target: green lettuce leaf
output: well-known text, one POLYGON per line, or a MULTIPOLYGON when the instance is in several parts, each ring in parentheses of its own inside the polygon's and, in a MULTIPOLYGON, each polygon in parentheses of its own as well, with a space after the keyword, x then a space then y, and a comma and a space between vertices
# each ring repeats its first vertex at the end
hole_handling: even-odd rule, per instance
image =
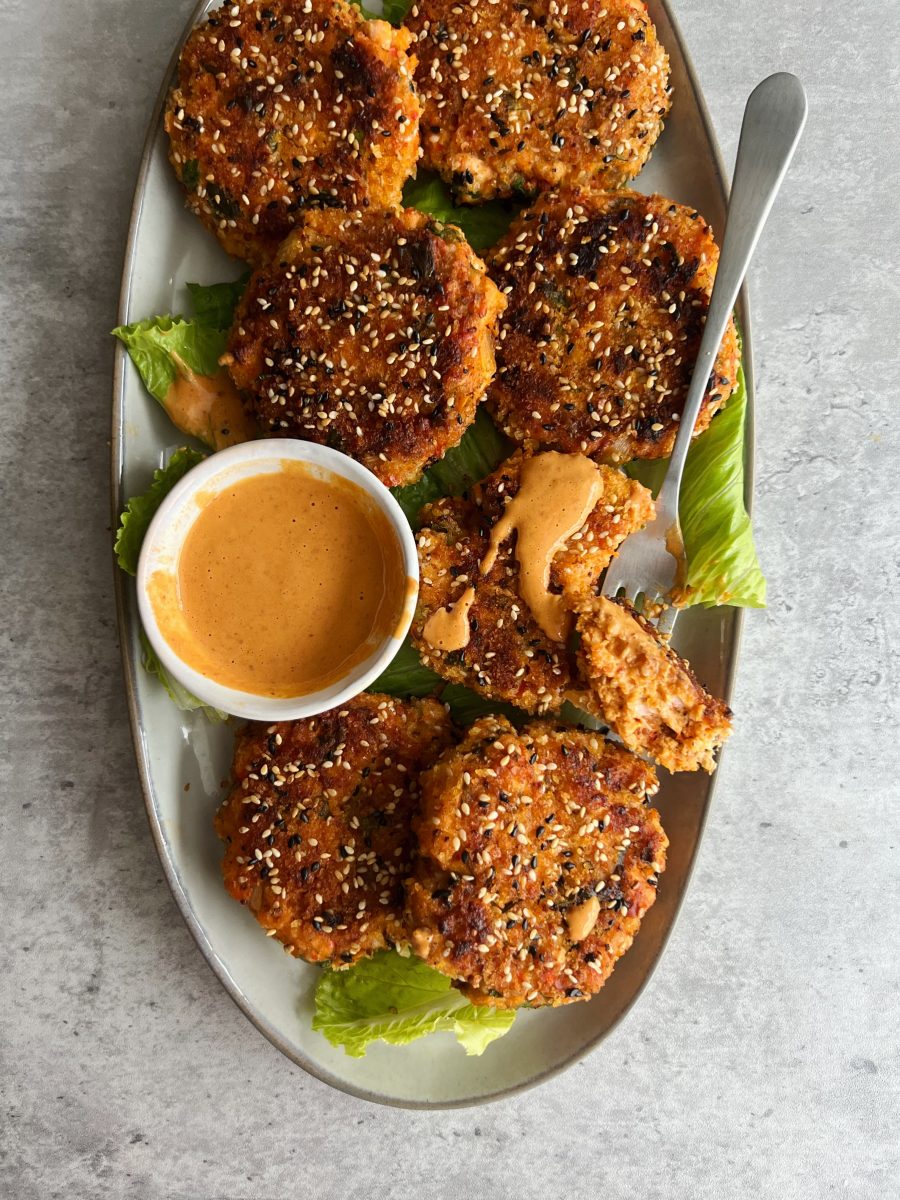
POLYGON ((169 314, 147 318, 131 325, 115 327, 111 332, 123 342, 147 389, 158 401, 163 402, 177 375, 177 368, 172 355, 176 355, 197 375, 213 375, 218 369, 218 359, 225 351, 226 333, 201 319, 188 320, 182 317, 169 314))
POLYGON ((448 978, 415 958, 405 958, 393 951, 385 951, 346 970, 334 971, 325 967, 316 988, 313 1028, 323 1034, 332 1045, 341 1046, 350 1057, 363 1057, 371 1042, 378 1040, 394 1045, 403 1045, 432 1032, 451 1031, 469 1055, 480 1055, 493 1040, 507 1032, 515 1020, 515 1012, 468 1004, 460 992, 452 988, 448 978))
POLYGON ((218 369, 218 360, 227 346, 224 331, 200 319, 189 320, 165 315, 161 317, 149 317, 132 325, 118 325, 112 332, 125 346, 133 364, 137 367, 146 389, 160 401, 166 400, 167 392, 179 374, 172 355, 176 354, 196 374, 215 374, 218 369))
POLYGON ((423 665, 418 652, 407 637, 396 656, 385 670, 369 687, 368 691, 402 697, 433 695, 441 686, 443 681, 440 676, 423 665))
POLYGON ((184 447, 174 452, 165 467, 155 471, 151 485, 144 494, 130 498, 121 516, 114 547, 119 566, 132 576, 136 574, 141 546, 148 527, 162 501, 175 485, 187 472, 204 459, 204 455, 192 449, 184 447))
MULTIPOLYGON (((164 498, 187 472, 204 459, 205 455, 188 448, 181 448, 174 453, 165 467, 155 471, 151 485, 145 493, 130 500, 121 516, 115 544, 115 552, 119 566, 132 576, 136 574, 141 546, 150 523, 164 498)), ((177 707, 184 712, 202 710, 210 721, 215 723, 227 720, 228 714, 206 705, 170 676, 156 654, 142 629, 139 634, 142 650, 142 665, 148 673, 157 677, 177 707)))
POLYGON ((383 0, 381 12, 375 12, 359 0, 351 0, 366 19, 383 19, 398 27, 402 24, 411 6, 412 0, 383 0))
POLYGON ((142 665, 149 674, 156 676, 178 709, 185 711, 202 711, 211 723, 216 724, 227 720, 229 714, 205 704, 170 676, 152 648, 142 628, 139 635, 142 649, 142 665))
MULTIPOLYGON (((692 445, 687 458, 680 497, 680 519, 687 561, 687 573, 682 603, 710 607, 724 604, 757 608, 766 606, 766 583, 756 554, 750 518, 744 506, 744 456, 747 401, 746 382, 741 368, 737 388, 725 407, 692 445)), ((660 460, 627 463, 625 471, 657 493, 669 463, 660 460)))
POLYGON ((470 245, 477 251, 493 246, 506 232, 517 214, 517 207, 509 202, 494 201, 479 205, 454 205, 449 189, 439 176, 431 172, 420 171, 416 178, 408 181, 403 190, 403 201, 406 206, 416 208, 444 223, 454 225, 462 231, 470 245))
POLYGON ((466 431, 458 445, 450 449, 443 458, 428 468, 418 482, 391 490, 414 529, 419 510, 426 504, 447 495, 460 495, 495 469, 511 453, 511 444, 493 423, 482 406, 478 411, 474 422, 466 431))
POLYGON ((174 354, 196 375, 214 375, 219 369, 218 361, 226 347, 226 333, 232 321, 234 310, 250 278, 249 271, 236 280, 212 285, 186 284, 196 313, 190 320, 180 315, 165 314, 149 317, 139 322, 117 327, 111 331, 124 344, 148 391, 163 404, 167 394, 178 375, 174 354))
POLYGON ((383 0, 383 18, 395 26, 401 26, 411 6, 412 0, 383 0))
POLYGON ((235 309, 250 279, 249 270, 234 281, 209 285, 202 285, 190 282, 186 285, 191 297, 196 319, 221 330, 227 330, 231 326, 235 309))
POLYGON ((370 686, 368 691, 402 697, 414 697, 433 696, 446 705, 455 724, 464 728, 480 717, 491 714, 504 715, 515 724, 522 724, 528 719, 527 715, 512 705, 499 701, 488 700, 473 690, 458 684, 446 684, 440 676, 422 663, 418 652, 407 637, 395 658, 382 674, 370 686))

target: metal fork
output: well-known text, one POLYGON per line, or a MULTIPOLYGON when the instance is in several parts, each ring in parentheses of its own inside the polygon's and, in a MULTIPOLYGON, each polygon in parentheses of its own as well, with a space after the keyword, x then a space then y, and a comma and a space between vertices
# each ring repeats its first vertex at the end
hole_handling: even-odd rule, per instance
POLYGON ((807 100, 801 83, 793 74, 777 73, 760 83, 748 99, 742 126, 724 238, 700 348, 670 462, 656 502, 656 517, 647 527, 630 535, 607 570, 601 594, 615 598, 620 592, 633 604, 643 595, 645 615, 663 608, 655 623, 661 635, 671 634, 678 611, 669 598, 674 585, 685 577, 686 562, 679 520, 679 496, 683 470, 696 422, 717 355, 750 260, 797 145, 807 117, 807 100))

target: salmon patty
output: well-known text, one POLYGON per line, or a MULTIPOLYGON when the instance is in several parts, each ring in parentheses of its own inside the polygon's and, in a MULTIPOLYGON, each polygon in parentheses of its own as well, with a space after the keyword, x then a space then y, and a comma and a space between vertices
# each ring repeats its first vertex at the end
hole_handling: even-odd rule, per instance
POLYGON ((619 187, 637 175, 648 158, 669 107, 668 60, 642 0, 586 0, 576 5, 544 0, 523 4, 516 0, 416 0, 405 25, 414 35, 413 50, 419 60, 414 79, 423 104, 421 131, 424 164, 437 170, 452 188, 457 202, 475 203, 496 197, 529 196, 554 186, 588 183, 607 188, 619 187))
MULTIPOLYGON (((599 193, 580 190, 546 196, 516 220, 489 257, 490 271, 508 299, 497 346, 497 374, 487 402, 505 432, 529 451, 544 449, 579 452, 608 463, 667 456, 671 452, 700 345, 719 253, 710 228, 697 211, 658 197, 629 192, 599 193)), ((702 432, 736 387, 739 350, 733 321, 723 340, 696 425, 696 433, 702 432)))
POLYGON ((591 689, 598 714, 630 750, 649 756, 672 771, 715 770, 715 753, 731 732, 731 711, 724 702, 710 695, 697 679, 690 667, 627 601, 596 596, 581 600, 577 620, 579 639, 578 659, 582 677, 591 689))
POLYGON ((489 717, 475 723, 462 743, 448 752, 422 777, 422 807, 417 822, 419 857, 408 890, 408 914, 413 952, 454 980, 470 1001, 502 1007, 558 1005, 589 997, 600 989, 637 933, 642 918, 654 902, 668 842, 657 813, 644 802, 658 787, 652 767, 596 734, 537 722, 517 733, 505 719, 489 717))
POLYGON ((326 444, 358 459, 390 487, 414 482, 428 465, 457 444, 472 421, 494 372, 494 336, 503 298, 458 230, 414 210, 353 215, 332 210, 300 213, 297 226, 271 263, 254 273, 235 315, 225 358, 235 385, 243 391, 261 428, 271 436, 288 436, 326 444))
POLYGON ((357 7, 342 0, 242 0, 215 10, 189 37, 180 56, 177 78, 168 99, 164 123, 170 138, 170 159, 186 191, 188 204, 231 254, 257 265, 269 259, 305 209, 340 207, 356 209, 398 206, 403 184, 415 168, 419 146, 419 104, 411 79, 416 59, 407 56, 411 35, 380 20, 365 20, 357 7))
MULTIPOLYGON (((519 489, 522 457, 516 454, 462 498, 444 498, 425 507, 420 515, 421 527, 417 538, 420 568, 420 592, 410 636, 425 664, 451 683, 463 684, 492 700, 505 701, 535 715, 558 710, 568 698, 584 707, 592 701, 578 680, 574 658, 566 646, 549 639, 521 598, 518 587, 519 568, 510 539, 503 541, 492 569, 483 577, 479 568, 488 548, 491 530, 519 489), (475 599, 469 611, 470 640, 462 650, 442 651, 429 644, 424 635, 425 624, 435 611, 454 604, 470 584, 475 586, 475 599)), ((602 493, 588 519, 555 556, 551 565, 550 586, 556 592, 584 594, 591 592, 625 536, 650 521, 654 510, 650 491, 613 468, 601 467, 602 493)))
POLYGON ((261 925, 293 955, 341 967, 402 940, 403 881, 409 873, 413 839, 411 817, 418 804, 418 776, 451 742, 450 722, 443 706, 431 699, 405 701, 366 692, 340 708, 297 722, 249 725, 237 735, 232 772, 232 788, 215 818, 216 830, 225 843, 223 877, 231 896, 248 906, 261 925))

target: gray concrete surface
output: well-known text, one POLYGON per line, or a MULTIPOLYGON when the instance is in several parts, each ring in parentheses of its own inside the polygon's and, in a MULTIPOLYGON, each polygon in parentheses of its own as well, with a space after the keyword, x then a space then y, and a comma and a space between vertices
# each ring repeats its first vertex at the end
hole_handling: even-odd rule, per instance
POLYGON ((757 530, 773 597, 768 612, 750 617, 736 702, 740 716, 689 901, 661 970, 631 1017, 593 1058, 535 1092, 488 1108, 435 1115, 377 1109, 332 1092, 292 1067, 247 1024, 203 963, 167 892, 147 830, 126 725, 114 625, 106 503, 112 324, 131 192, 149 108, 188 7, 182 0, 0 0, 4 109, 0 130, 0 343, 2 347, 0 688, 1 698, 0 1195, 16 1200, 44 1197, 332 1197, 707 1198, 877 1198, 898 1196, 898 666, 900 391, 897 381, 900 157, 900 13, 895 0, 867 0, 852 11, 832 1, 675 0, 727 156, 733 156, 743 98, 760 76, 787 67, 807 81, 812 112, 808 133, 753 270, 759 409, 757 530))

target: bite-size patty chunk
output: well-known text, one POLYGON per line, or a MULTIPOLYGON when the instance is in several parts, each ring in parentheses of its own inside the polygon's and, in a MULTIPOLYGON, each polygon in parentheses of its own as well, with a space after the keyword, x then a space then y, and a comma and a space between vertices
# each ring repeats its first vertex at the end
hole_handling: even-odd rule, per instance
POLYGON ((725 702, 710 695, 697 679, 689 665, 659 635, 655 628, 625 600, 594 596, 580 600, 577 622, 579 637, 578 658, 582 676, 593 694, 598 714, 630 750, 647 755, 672 771, 715 770, 715 753, 731 732, 731 712, 725 702))
POLYGON ((309 719, 275 724, 251 723, 237 735, 232 772, 232 787, 215 818, 216 830, 226 844, 222 868, 226 889, 252 912, 262 926, 292 954, 310 961, 343 966, 402 940, 403 881, 409 873, 413 842, 410 819, 418 804, 420 771, 431 765, 452 740, 450 723, 444 707, 432 699, 404 701, 366 692, 345 705, 309 719))
POLYGON ((335 211, 309 211, 299 215, 297 226, 271 262, 254 273, 235 315, 225 359, 236 386, 244 392, 258 422, 270 436, 289 436, 326 444, 358 459, 390 487, 415 482, 426 466, 458 443, 470 423, 494 373, 494 339, 497 318, 505 301, 456 227, 441 225, 416 209, 356 215, 335 211))
MULTIPOLYGON (((417 540, 420 566, 420 592, 410 636, 426 665, 450 682, 468 686, 490 699, 509 702, 528 712, 538 714, 558 710, 567 698, 586 708, 593 701, 578 679, 574 657, 566 646, 548 638, 519 594, 518 569, 512 539, 503 541, 492 569, 483 577, 479 568, 488 548, 491 530, 519 489, 522 457, 516 454, 470 491, 467 497, 442 499, 423 508, 417 540), (469 611, 470 640, 462 650, 443 651, 434 647, 424 637, 425 624, 436 610, 455 604, 469 585, 475 585, 475 599, 469 611)), ((549 580, 552 591, 581 595, 591 592, 625 536, 652 520, 654 510, 651 492, 619 471, 601 465, 602 494, 585 523, 553 558, 549 580)))
POLYGON ((654 902, 668 842, 657 813, 644 802, 658 786, 651 766, 593 733, 536 722, 517 733, 505 719, 490 717, 476 721, 463 742, 446 753, 422 778, 422 807, 417 821, 419 856, 407 893, 412 950, 432 966, 454 979, 470 1001, 502 1007, 559 1005, 596 994, 631 943, 644 915, 654 902))
MULTIPOLYGON (((658 196, 578 190, 545 196, 520 216, 489 255, 491 273, 508 298, 497 347, 497 374, 487 402, 505 432, 528 450, 549 449, 582 453, 608 463, 667 456, 671 451, 699 349, 719 253, 709 226, 696 211, 658 196)), ((734 323, 729 324, 694 431, 701 433, 735 388, 740 354, 734 323)))
POLYGON ((420 106, 411 81, 416 59, 407 56, 411 35, 380 20, 365 20, 358 7, 342 0, 242 0, 213 11, 192 33, 183 48, 165 114, 172 164, 186 191, 188 204, 230 253, 251 263, 266 262, 306 208, 378 208, 399 205, 402 186, 416 168, 420 106))
POLYGON ((424 163, 440 172, 460 202, 480 202, 494 197, 525 196, 562 184, 588 183, 614 189, 636 176, 648 158, 669 107, 668 60, 642 0, 584 0, 578 4, 549 0, 487 0, 417 0, 405 23, 415 36, 413 48, 419 60, 414 79, 423 103, 421 130, 424 163))

